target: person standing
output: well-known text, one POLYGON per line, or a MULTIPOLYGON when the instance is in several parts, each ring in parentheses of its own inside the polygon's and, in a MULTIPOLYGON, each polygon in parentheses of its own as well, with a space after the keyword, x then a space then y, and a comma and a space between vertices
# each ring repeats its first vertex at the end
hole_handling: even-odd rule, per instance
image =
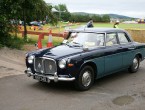
POLYGON ((113 28, 119 28, 118 25, 119 25, 119 21, 117 20, 114 25, 113 28))
POLYGON ((90 20, 87 24, 87 28, 91 28, 94 27, 93 24, 93 20, 91 18, 90 20))

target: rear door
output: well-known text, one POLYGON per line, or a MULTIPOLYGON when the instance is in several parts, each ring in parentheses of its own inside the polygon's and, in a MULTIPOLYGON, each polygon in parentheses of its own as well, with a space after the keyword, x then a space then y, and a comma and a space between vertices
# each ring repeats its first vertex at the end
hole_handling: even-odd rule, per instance
POLYGON ((123 67, 125 68, 132 64, 132 63, 134 56, 134 52, 135 48, 133 44, 128 35, 124 32, 119 32, 118 34, 118 38, 120 46, 120 50, 123 56, 123 67))
POLYGON ((117 33, 107 33, 106 36, 106 43, 105 58, 105 75, 107 75, 119 70, 120 69, 121 69, 123 64, 122 59, 122 55, 119 51, 120 48, 117 37, 117 33))

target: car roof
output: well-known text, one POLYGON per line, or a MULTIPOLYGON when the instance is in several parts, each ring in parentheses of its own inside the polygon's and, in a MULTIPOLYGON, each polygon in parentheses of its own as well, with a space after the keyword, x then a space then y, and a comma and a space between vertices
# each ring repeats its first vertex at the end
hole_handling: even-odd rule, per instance
POLYGON ((68 31, 71 32, 88 32, 101 33, 114 32, 127 32, 125 30, 116 28, 80 28, 76 29, 72 29, 68 31))

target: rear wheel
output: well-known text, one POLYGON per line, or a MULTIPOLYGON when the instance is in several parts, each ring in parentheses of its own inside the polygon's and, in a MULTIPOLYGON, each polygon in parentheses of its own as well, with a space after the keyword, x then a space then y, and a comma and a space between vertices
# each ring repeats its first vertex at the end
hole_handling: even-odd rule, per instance
POLYGON ((76 88, 83 91, 87 90, 91 87, 94 82, 94 71, 92 67, 90 66, 86 66, 83 68, 82 69, 80 72, 78 77, 76 78, 75 83, 76 88))
POLYGON ((132 64, 129 68, 129 70, 128 68, 129 72, 134 73, 138 71, 140 64, 140 58, 137 56, 133 59, 132 64))

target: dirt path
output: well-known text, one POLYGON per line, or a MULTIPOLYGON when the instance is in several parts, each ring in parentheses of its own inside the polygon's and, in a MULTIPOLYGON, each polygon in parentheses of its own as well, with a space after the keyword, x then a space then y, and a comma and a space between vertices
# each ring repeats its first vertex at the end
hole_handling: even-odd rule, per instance
POLYGON ((14 75, 24 74, 25 66, 24 62, 25 64, 25 61, 24 60, 26 51, 17 50, 13 49, 4 48, 0 50, 0 78, 7 76, 14 75))

